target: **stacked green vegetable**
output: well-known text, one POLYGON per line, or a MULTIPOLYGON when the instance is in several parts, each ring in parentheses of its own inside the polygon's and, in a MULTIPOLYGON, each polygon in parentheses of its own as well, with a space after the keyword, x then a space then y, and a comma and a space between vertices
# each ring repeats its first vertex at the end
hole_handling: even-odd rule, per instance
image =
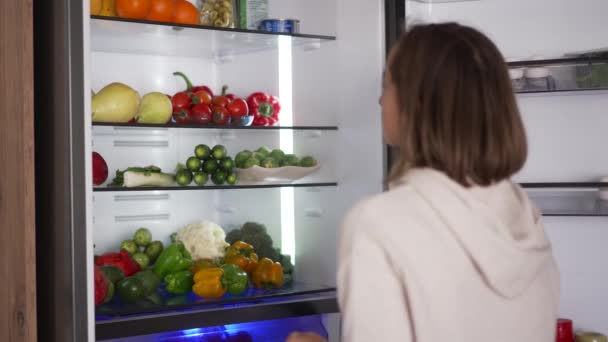
POLYGON ((152 235, 149 229, 145 228, 138 228, 134 234, 133 238, 122 242, 120 246, 120 250, 126 250, 140 266, 143 269, 147 268, 149 265, 154 263, 164 248, 162 241, 152 241, 152 235))
POLYGON ((226 236, 226 243, 233 244, 237 241, 243 241, 252 245, 258 255, 260 260, 266 258, 279 262, 283 268, 284 276, 284 283, 289 284, 293 279, 294 266, 289 255, 282 255, 279 248, 274 247, 272 238, 269 235, 265 226, 261 224, 253 222, 246 222, 241 228, 230 231, 226 236))
POLYGON ((308 167, 313 167, 317 165, 316 159, 311 156, 307 156, 300 158, 293 154, 286 154, 280 149, 276 149, 270 150, 265 147, 261 147, 253 152, 249 150, 244 150, 238 153, 235 157, 236 167, 244 169, 250 168, 254 166, 260 166, 266 168, 275 168, 287 166, 308 167))
POLYGON ((221 185, 225 183, 231 185, 235 185, 238 181, 237 175, 234 171, 235 164, 232 158, 229 157, 226 148, 221 145, 217 145, 210 149, 208 145, 200 144, 195 147, 194 152, 195 155, 188 158, 185 165, 179 165, 175 178, 178 184, 184 186, 191 184, 194 180, 195 184, 201 186, 206 184, 210 178, 214 185, 221 185))

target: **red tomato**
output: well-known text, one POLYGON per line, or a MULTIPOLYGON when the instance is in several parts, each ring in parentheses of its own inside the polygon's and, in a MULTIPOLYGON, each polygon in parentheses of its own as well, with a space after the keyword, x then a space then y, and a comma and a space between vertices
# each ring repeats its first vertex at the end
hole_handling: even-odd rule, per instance
POLYGON ((213 123, 214 123, 218 125, 224 125, 228 124, 230 117, 227 109, 223 107, 219 106, 216 106, 212 108, 213 114, 213 123))
POLYGON ((193 94, 195 104, 196 103, 200 103, 204 104, 209 105, 212 103, 213 97, 206 91, 202 90, 193 94))
POLYGON ((194 123, 201 124, 208 124, 212 122, 212 112, 210 108, 207 104, 200 103, 192 107, 190 115, 190 121, 194 123))
POLYGON ((237 99, 237 96, 233 94, 229 94, 227 95, 224 96, 229 100, 229 102, 235 101, 233 100, 237 99))
POLYGON ((224 108, 228 105, 230 101, 229 100, 226 96, 215 96, 212 101, 212 105, 218 107, 224 107, 224 108))
POLYGON ((189 109, 191 105, 192 101, 191 97, 189 96, 191 95, 186 92, 178 92, 171 99, 173 107, 173 113, 178 112, 183 109, 189 109))
POLYGON ((227 108, 230 115, 235 116, 235 115, 240 116, 247 115, 248 113, 248 106, 246 101, 242 99, 236 97, 233 101, 228 104, 227 108))
POLYGON ((190 110, 184 108, 173 113, 172 118, 172 122, 180 124, 186 124, 190 122, 190 110))

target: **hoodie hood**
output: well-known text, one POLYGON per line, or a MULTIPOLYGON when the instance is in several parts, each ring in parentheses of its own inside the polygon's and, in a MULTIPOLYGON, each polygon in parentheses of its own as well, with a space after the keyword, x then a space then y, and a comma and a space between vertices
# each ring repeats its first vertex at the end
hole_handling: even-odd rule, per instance
POLYGON ((412 187, 432 208, 445 223, 477 269, 479 275, 491 290, 503 298, 514 298, 522 294, 552 259, 551 245, 546 236, 540 218, 540 214, 520 187, 510 181, 506 181, 487 187, 478 187, 466 188, 453 181, 443 173, 430 169, 415 169, 409 171, 396 185, 405 183, 412 187))

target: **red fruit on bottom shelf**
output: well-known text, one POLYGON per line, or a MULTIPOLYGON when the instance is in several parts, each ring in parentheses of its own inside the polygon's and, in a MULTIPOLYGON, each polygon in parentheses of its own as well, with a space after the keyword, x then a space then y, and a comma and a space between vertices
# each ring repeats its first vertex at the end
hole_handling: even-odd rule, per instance
POLYGON ((93 180, 93 185, 101 185, 107 180, 108 176, 108 168, 107 164, 102 156, 98 152, 93 152, 92 158, 93 180))

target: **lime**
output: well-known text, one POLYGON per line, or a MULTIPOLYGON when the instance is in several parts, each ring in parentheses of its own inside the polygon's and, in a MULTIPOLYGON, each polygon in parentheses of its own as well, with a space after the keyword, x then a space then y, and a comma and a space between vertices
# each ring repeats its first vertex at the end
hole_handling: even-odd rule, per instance
POLYGON ((313 157, 309 156, 305 156, 307 157, 303 157, 300 162, 300 166, 305 167, 313 167, 317 165, 317 162, 313 157))
POLYGON ((275 168, 279 167, 279 162, 275 159, 271 157, 268 157, 262 161, 261 166, 265 168, 275 168))
POLYGON ((207 173, 203 172, 198 172, 194 173, 194 180, 195 184, 199 185, 203 185, 206 184, 209 178, 207 173))
POLYGON ((220 166, 222 170, 229 172, 235 167, 234 162, 230 157, 226 157, 220 162, 220 166))
POLYGON ((285 158, 285 154, 282 150, 278 149, 273 149, 269 156, 280 162, 281 161, 285 158))
POLYGON ((250 157, 250 158, 246 160, 242 166, 242 167, 246 169, 257 165, 258 167, 260 164, 260 160, 254 157, 250 157))
POLYGON ((207 173, 208 174, 213 174, 218 168, 218 164, 216 160, 210 158, 204 161, 202 167, 203 172, 207 173))
POLYGON ((186 163, 187 169, 193 172, 199 171, 201 167, 201 162, 197 157, 193 156, 188 158, 186 163))
POLYGON ((226 181, 229 185, 233 185, 237 184, 238 180, 237 174, 233 172, 227 175, 226 181))
POLYGON ((189 185, 192 181, 192 173, 188 170, 182 169, 177 172, 175 177, 178 184, 184 186, 189 185))
POLYGON ((214 173, 211 178, 213 183, 216 185, 221 185, 225 182, 227 177, 227 173, 224 171, 218 171, 214 173))
POLYGON ((246 160, 250 158, 252 154, 252 152, 247 150, 246 150, 239 152, 235 157, 235 162, 237 167, 242 167, 246 160))
POLYGON ((204 144, 200 144, 196 146, 194 150, 195 155, 198 159, 203 160, 209 157, 211 153, 210 147, 204 144))
POLYGON ((226 157, 227 155, 227 151, 225 147, 221 145, 217 145, 215 146, 214 146, 211 152, 212 157, 217 160, 220 160, 226 157))

